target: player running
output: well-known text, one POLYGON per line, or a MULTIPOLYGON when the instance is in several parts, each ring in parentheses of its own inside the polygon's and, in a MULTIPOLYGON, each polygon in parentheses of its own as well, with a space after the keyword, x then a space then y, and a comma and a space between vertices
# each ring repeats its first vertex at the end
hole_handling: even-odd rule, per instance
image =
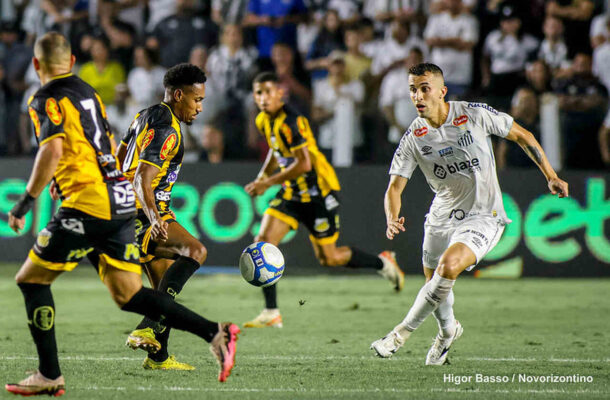
MULTIPOLYGON (((171 200, 171 191, 181 168, 184 151, 184 143, 180 122, 191 124, 202 109, 202 101, 205 96, 205 74, 199 67, 189 64, 179 64, 169 69, 164 76, 165 97, 163 102, 146 109, 137 114, 120 145, 117 152, 118 158, 126 177, 133 182, 137 195, 136 204, 138 211, 136 222, 136 233, 141 252, 141 258, 153 287, 172 298, 179 294, 186 282, 205 261, 207 254, 206 248, 177 222, 169 207, 171 200)), ((169 356, 167 348, 170 329, 163 324, 145 318, 128 337, 126 345, 134 349, 141 348, 149 352, 143 363, 144 369, 183 370, 193 370, 194 366, 179 362, 173 356, 169 356)))
POLYGON ((26 260, 16 276, 17 283, 24 296, 29 327, 37 349, 39 360, 38 370, 18 383, 4 386, 9 392, 26 396, 45 394, 59 396, 65 393, 65 383, 59 367, 55 334, 55 309, 50 285, 62 272, 73 270, 86 255, 95 263, 101 279, 108 288, 113 299, 122 310, 139 313, 157 321, 163 317, 166 325, 191 332, 211 343, 210 349, 220 364, 219 380, 224 381, 229 375, 234 364, 238 327, 230 323, 218 323, 207 320, 175 302, 168 296, 142 286, 138 247, 135 241, 135 196, 131 184, 116 167, 114 145, 104 107, 98 94, 87 84, 70 72, 75 61, 68 41, 59 33, 50 32, 38 38, 34 46, 33 65, 39 76, 42 86, 29 101, 29 111, 39 146, 34 167, 24 193, 8 215, 8 224, 16 233, 24 228, 26 215, 44 188, 54 178, 56 188, 64 200, 58 212, 40 233, 26 260))
POLYGON ((436 194, 426 218, 423 245, 423 268, 427 283, 422 287, 404 320, 386 336, 372 343, 371 347, 381 357, 389 357, 398 350, 429 314, 433 313, 439 325, 439 332, 426 357, 426 365, 440 365, 445 364, 451 344, 463 334, 463 327, 454 317, 453 309, 454 297, 452 289, 457 278, 463 270, 471 270, 498 243, 506 224, 511 222, 506 215, 498 182, 490 134, 516 142, 540 168, 547 180, 550 192, 561 197, 568 197, 568 184, 559 178, 549 163, 540 145, 531 133, 514 122, 511 116, 495 110, 486 104, 444 100, 447 91, 441 69, 433 64, 423 63, 409 69, 409 79, 411 98, 417 109, 418 115, 402 138, 391 164, 389 185, 385 194, 386 236, 391 240, 404 229, 405 217, 400 217, 401 195, 415 168, 419 165, 429 185, 436 194))
MULTIPOLYGON (((251 196, 262 195, 270 186, 281 183, 282 187, 264 214, 256 241, 263 241, 278 245, 284 236, 292 229, 297 229, 299 222, 303 223, 310 232, 310 238, 317 258, 322 265, 331 267, 344 266, 351 268, 372 268, 391 282, 396 291, 400 291, 404 284, 404 274, 396 262, 394 252, 385 251, 376 257, 352 247, 336 245, 339 234, 339 204, 338 193, 340 186, 335 171, 318 148, 307 118, 285 105, 283 101, 284 91, 278 84, 278 77, 273 72, 263 72, 253 80, 253 95, 260 112, 256 118, 256 125, 261 134, 265 136, 269 147, 268 155, 256 179, 244 187, 251 196)), ((277 284, 263 288, 266 308, 253 320, 245 323, 243 327, 282 327, 283 323, 277 304, 277 284)))

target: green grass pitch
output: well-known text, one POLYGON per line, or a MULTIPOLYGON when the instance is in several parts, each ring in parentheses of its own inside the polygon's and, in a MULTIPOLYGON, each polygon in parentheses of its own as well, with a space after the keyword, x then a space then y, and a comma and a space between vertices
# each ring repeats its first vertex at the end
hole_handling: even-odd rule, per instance
MULTIPOLYGON (((197 367, 193 372, 146 371, 140 367, 145 353, 131 351, 124 346, 126 335, 139 321, 138 315, 119 312, 91 267, 83 265, 73 272, 65 274, 55 283, 56 323, 60 360, 67 385, 66 399, 363 399, 607 399, 610 392, 610 306, 607 279, 562 279, 482 280, 463 278, 456 284, 456 315, 466 330, 450 353, 451 366, 424 367, 425 355, 438 327, 431 316, 391 360, 375 358, 369 348, 370 343, 385 334, 402 319, 423 281, 422 276, 409 276, 403 293, 394 294, 386 282, 375 276, 341 277, 284 277, 279 284, 279 299, 285 325, 283 329, 245 330, 239 338, 236 368, 226 384, 216 382, 217 368, 206 343, 186 333, 174 332, 170 341, 171 353, 197 367), (518 382, 520 374, 530 377, 549 376, 592 376, 592 382, 564 383, 518 382), (476 382, 476 375, 507 377, 510 382, 490 383, 476 382), (447 375, 470 377, 470 382, 459 384, 444 381, 447 375)), ((180 297, 182 303, 213 320, 230 320, 240 324, 256 315, 262 307, 261 291, 245 283, 240 276, 200 276, 190 280, 180 297)), ((14 382, 24 377, 24 371, 36 368, 35 350, 26 325, 23 299, 12 279, 17 266, 4 264, 0 269, 0 353, 2 382, 14 382)), ((4 391, 0 398, 13 398, 4 391)))

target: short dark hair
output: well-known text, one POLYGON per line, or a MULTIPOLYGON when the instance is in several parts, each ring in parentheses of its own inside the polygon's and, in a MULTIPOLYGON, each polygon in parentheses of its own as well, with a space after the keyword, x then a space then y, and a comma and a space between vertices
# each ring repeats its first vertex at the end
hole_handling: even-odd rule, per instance
POLYGON ((271 82, 278 83, 279 81, 278 77, 275 72, 269 71, 259 73, 255 78, 254 77, 253 84, 258 83, 271 82))
POLYGON ((419 76, 421 76, 428 72, 433 73, 431 74, 439 75, 444 78, 443 72, 442 72, 441 68, 434 64, 430 63, 421 63, 411 67, 409 70, 409 74, 419 76))
POLYGON ((164 75, 163 84, 165 88, 170 88, 170 89, 193 85, 197 83, 205 83, 207 79, 202 69, 194 65, 187 63, 181 63, 170 68, 164 75))

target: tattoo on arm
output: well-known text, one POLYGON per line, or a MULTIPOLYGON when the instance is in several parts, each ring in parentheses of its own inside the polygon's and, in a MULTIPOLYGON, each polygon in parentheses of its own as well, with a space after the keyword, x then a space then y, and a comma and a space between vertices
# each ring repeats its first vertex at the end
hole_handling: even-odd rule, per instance
POLYGON ((542 162, 542 157, 540 151, 536 147, 528 145, 525 149, 526 152, 532 160, 534 160, 539 166, 542 162))

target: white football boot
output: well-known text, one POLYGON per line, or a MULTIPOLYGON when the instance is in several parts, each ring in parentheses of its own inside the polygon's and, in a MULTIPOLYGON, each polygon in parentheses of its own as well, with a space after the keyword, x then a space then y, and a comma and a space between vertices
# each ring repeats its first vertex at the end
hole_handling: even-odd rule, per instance
POLYGON ((257 317, 250 321, 244 323, 244 328, 261 328, 266 327, 283 328, 283 321, 279 309, 269 309, 265 308, 257 317))
POLYGON ((393 330, 388 334, 382 338, 375 341, 371 344, 370 348, 374 350, 378 356, 384 358, 388 358, 392 356, 398 349, 404 345, 405 341, 398 333, 393 330))
POLYGON ((461 324, 456 319, 456 325, 454 335, 448 338, 441 337, 440 333, 436 337, 427 355, 425 365, 442 365, 446 363, 449 350, 451 346, 456 340, 460 338, 463 333, 463 328, 461 324))

